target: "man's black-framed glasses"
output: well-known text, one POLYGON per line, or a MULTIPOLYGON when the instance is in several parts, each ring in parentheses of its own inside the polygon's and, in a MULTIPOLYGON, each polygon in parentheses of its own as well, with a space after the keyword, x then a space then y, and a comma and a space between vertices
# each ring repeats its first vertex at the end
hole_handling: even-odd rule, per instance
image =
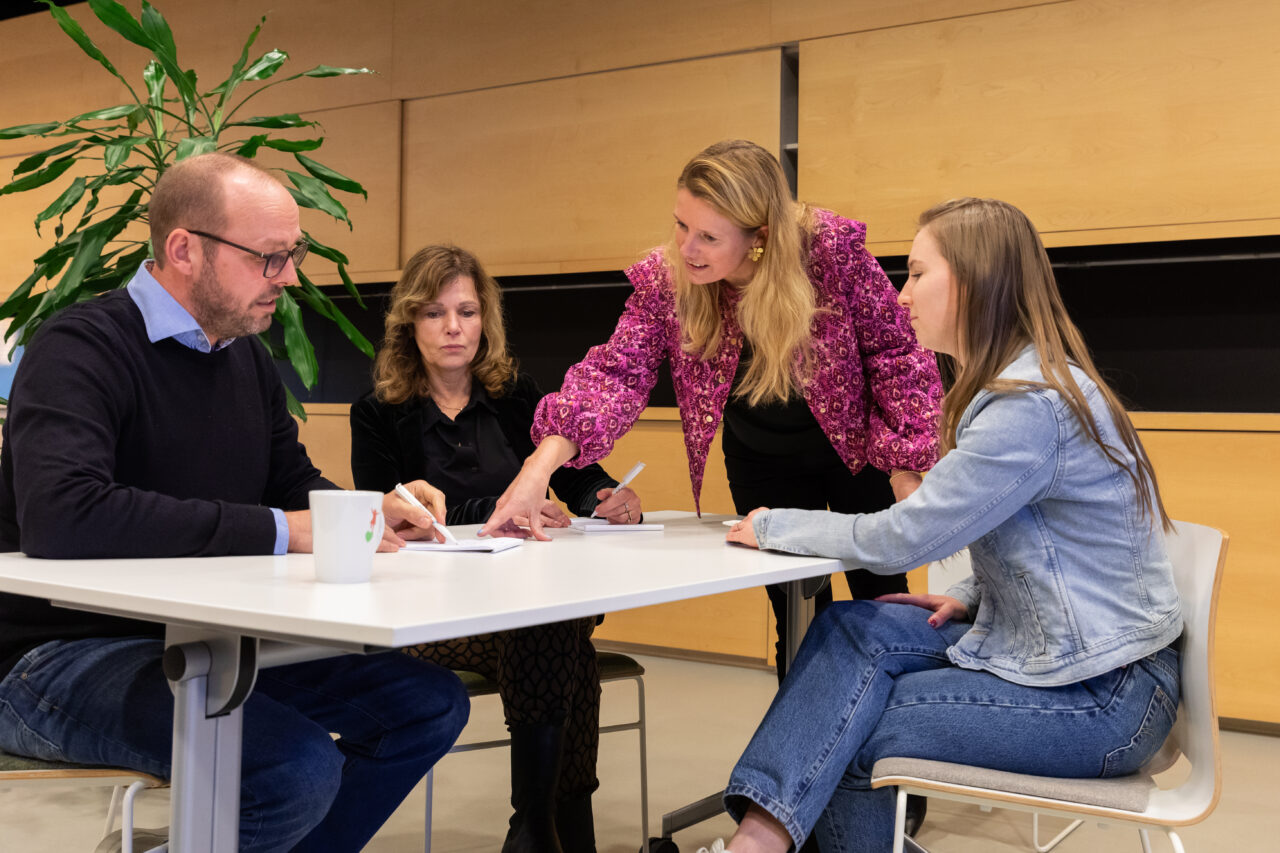
POLYGON ((284 269, 288 261, 292 259, 295 269, 299 267, 309 252, 309 243, 305 239, 301 240, 290 249, 271 253, 263 253, 210 233, 194 229, 185 229, 192 233, 225 244, 260 258, 264 262, 263 275, 266 279, 280 274, 284 269))

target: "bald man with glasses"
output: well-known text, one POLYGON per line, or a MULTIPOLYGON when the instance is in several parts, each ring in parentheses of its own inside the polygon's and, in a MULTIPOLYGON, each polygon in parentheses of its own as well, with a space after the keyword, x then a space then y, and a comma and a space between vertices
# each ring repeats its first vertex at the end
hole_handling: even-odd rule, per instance
MULTIPOLYGON (((313 466, 298 438, 276 367, 256 335, 269 327, 277 301, 307 254, 295 201, 275 179, 252 162, 227 154, 205 154, 173 165, 157 183, 149 210, 153 254, 125 288, 68 308, 46 322, 29 344, 15 376, 0 454, 0 549, 46 558, 151 557, 274 554, 312 549, 308 491, 337 488, 313 466)), ((244 708, 240 833, 241 851, 358 851, 459 734, 468 714, 467 695, 451 671, 399 653, 347 656, 263 670, 244 708)), ((24 596, 0 594, 0 749, 30 757, 132 768, 165 778, 171 770, 173 698, 161 668, 163 626, 67 609, 24 596)), ((392 494, 383 500, 387 531, 383 551, 432 533, 429 519, 392 494)), ((410 485, 422 502, 444 514, 438 493, 422 482, 410 485)))

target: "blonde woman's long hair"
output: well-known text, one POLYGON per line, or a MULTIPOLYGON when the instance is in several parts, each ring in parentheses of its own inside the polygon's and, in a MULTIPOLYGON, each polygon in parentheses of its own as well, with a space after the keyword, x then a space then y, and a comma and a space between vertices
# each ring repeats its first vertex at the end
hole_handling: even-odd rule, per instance
POLYGON ((917 225, 931 234, 957 283, 958 349, 954 382, 943 401, 940 443, 944 452, 954 447, 959 418, 980 390, 1011 393, 1034 387, 1053 389, 1062 397, 1086 433, 1112 462, 1127 472, 1147 518, 1158 516, 1165 530, 1171 529, 1149 458, 1122 404, 1094 365, 1081 334, 1068 315, 1040 236, 1026 215, 1009 203, 988 199, 962 198, 939 204, 922 214, 917 225), (1070 365, 1078 367, 1098 388, 1125 448, 1136 462, 1136 470, 1105 442, 1082 390, 1071 374, 1070 365), (1019 382, 996 378, 1028 343, 1036 346, 1044 382, 1019 382))
MULTIPOLYGON (((792 199, 785 176, 776 158, 759 145, 741 139, 715 143, 687 162, 676 185, 707 204, 748 234, 767 226, 767 241, 751 282, 746 285, 736 309, 737 321, 754 353, 737 393, 751 405, 788 400, 809 365, 811 322, 816 309, 814 291, 805 269, 810 210, 792 199)), ((682 350, 705 359, 713 357, 722 341, 721 304, 729 284, 694 285, 689 281, 674 237, 664 250, 675 287, 677 317, 682 331, 682 350)))
POLYGON ((472 376, 482 383, 491 396, 499 397, 515 374, 517 364, 507 351, 500 287, 471 253, 452 245, 431 245, 420 250, 409 260, 391 293, 391 302, 386 315, 384 338, 374 366, 375 396, 382 402, 396 404, 430 396, 428 371, 415 341, 415 324, 422 307, 437 300, 443 288, 460 276, 470 277, 474 283, 480 305, 482 332, 480 344, 471 365, 472 376))

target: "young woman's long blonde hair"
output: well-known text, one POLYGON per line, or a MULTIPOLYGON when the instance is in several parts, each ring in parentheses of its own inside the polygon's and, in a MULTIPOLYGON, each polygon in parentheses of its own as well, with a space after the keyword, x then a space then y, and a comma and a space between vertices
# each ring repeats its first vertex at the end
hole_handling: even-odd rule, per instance
POLYGON ((508 354, 502 310, 501 289, 473 254, 455 246, 431 245, 420 250, 409 260, 391 293, 391 302, 386 315, 384 339, 374 364, 375 395, 382 402, 397 404, 430 395, 428 372, 415 340, 415 324, 422 307, 437 300, 444 287, 460 276, 470 277, 474 283, 480 306, 482 329, 481 341, 471 365, 472 374, 492 396, 500 396, 516 370, 515 360, 508 354))
POLYGON ((1125 470, 1133 484, 1143 511, 1149 518, 1157 513, 1166 531, 1172 526, 1162 502, 1154 472, 1138 435, 1120 401, 1095 367, 1079 330, 1070 319, 1060 295, 1046 251, 1036 229, 1024 213, 1007 203, 989 199, 962 198, 942 203, 921 214, 918 227, 929 230, 957 282, 958 354, 954 383, 943 400, 940 444, 944 452, 954 447, 959 419, 980 389, 1012 393, 1030 387, 1048 387, 1059 393, 1087 434, 1111 461, 1125 470), (1136 471, 1125 463, 1117 451, 1105 442, 1086 399, 1069 368, 1074 364, 1097 385, 1125 448, 1136 461, 1136 471), (1037 349, 1044 383, 998 380, 998 375, 1029 342, 1037 349))
MULTIPOLYGON (((703 201, 748 234, 767 226, 765 250, 737 306, 737 320, 754 354, 738 391, 751 405, 788 399, 797 386, 798 375, 808 368, 811 321, 815 312, 814 291, 805 271, 810 210, 792 199, 784 173, 775 157, 759 145, 741 139, 715 143, 687 162, 676 186, 703 201)), ((714 355, 721 342, 721 300, 728 285, 723 281, 708 285, 694 285, 689 280, 673 237, 665 251, 675 286, 677 316, 682 333, 683 351, 708 359, 714 355)))

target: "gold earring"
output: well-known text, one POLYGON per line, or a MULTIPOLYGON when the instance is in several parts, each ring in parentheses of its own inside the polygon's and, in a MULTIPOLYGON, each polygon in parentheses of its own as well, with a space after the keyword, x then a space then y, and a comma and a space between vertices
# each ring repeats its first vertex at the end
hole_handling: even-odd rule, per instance
POLYGON ((753 246, 748 251, 747 256, 750 261, 757 264, 761 259, 764 253, 764 246, 753 246))

